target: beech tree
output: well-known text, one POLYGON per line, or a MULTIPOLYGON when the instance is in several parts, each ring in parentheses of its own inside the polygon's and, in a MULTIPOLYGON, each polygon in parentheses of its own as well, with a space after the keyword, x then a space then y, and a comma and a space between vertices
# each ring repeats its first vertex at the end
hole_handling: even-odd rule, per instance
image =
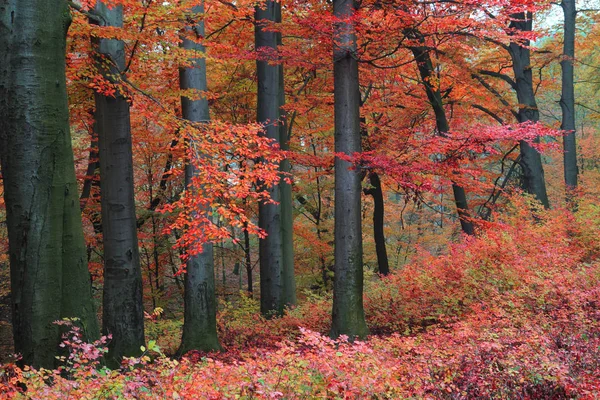
MULTIPOLYGON (((282 300, 285 306, 293 306, 297 304, 296 290, 293 231, 293 201, 292 186, 287 175, 283 175, 279 183, 280 189, 280 196, 282 243, 282 259, 283 265, 282 269, 283 291, 282 300)), ((285 111, 281 108, 285 103, 285 92, 283 64, 279 64, 279 77, 280 115, 279 133, 280 137, 280 148, 285 151, 290 151, 290 140, 289 133, 285 111)), ((291 174, 291 163, 287 157, 280 162, 280 169, 283 174, 291 174)), ((279 15, 278 19, 281 20, 281 6, 278 10, 279 15)), ((279 36, 279 44, 281 44, 281 33, 279 36)))
POLYGON ((0 5, 0 162, 3 176, 8 228, 15 351, 22 355, 23 364, 49 368, 53 366, 60 339, 59 327, 52 322, 67 317, 78 317, 88 338, 98 337, 98 325, 92 301, 90 276, 87 267, 86 245, 84 241, 71 143, 65 73, 66 33, 71 21, 67 3, 61 0, 1 0, 0 5))
MULTIPOLYGON (((108 358, 110 363, 118 362, 124 356, 132 356, 140 353, 140 347, 144 345, 144 317, 141 273, 139 255, 135 209, 130 114, 130 104, 122 91, 118 86, 126 67, 125 51, 123 41, 114 39, 96 38, 95 42, 98 61, 97 68, 107 82, 113 86, 114 93, 95 92, 96 113, 95 118, 98 132, 104 260, 103 315, 103 333, 112 335, 112 340, 109 344, 108 358)), ((123 10, 121 5, 110 7, 98 0, 94 13, 102 26, 123 27, 123 10)))
MULTIPOLYGON (((191 350, 211 351, 220 349, 216 327, 216 308, 213 244, 209 240, 202 245, 201 253, 188 255, 184 280, 184 320, 182 340, 178 353, 182 355, 191 350)), ((194 90, 199 98, 182 96, 181 102, 183 118, 194 123, 205 124, 209 121, 209 104, 204 92, 207 92, 206 61, 204 57, 205 50, 203 45, 199 42, 205 35, 204 16, 204 4, 191 8, 191 20, 198 20, 193 27, 187 28, 183 40, 182 47, 193 54, 189 66, 180 69, 180 86, 182 90, 194 90)), ((193 163, 188 162, 185 167, 185 183, 188 188, 197 172, 193 163)), ((190 139, 187 143, 189 149, 188 154, 194 154, 194 139, 190 139)), ((211 213, 210 207, 206 205, 205 209, 198 210, 198 213, 211 213)), ((201 196, 204 194, 192 192, 188 195, 201 196)))
POLYGON ((385 239, 384 226, 384 219, 385 213, 383 192, 379 175, 376 172, 372 171, 368 174, 369 186, 362 191, 367 195, 373 196, 373 233, 376 250, 378 267, 378 273, 382 275, 388 275, 390 272, 385 239))
MULTIPOLYGON (((293 271, 293 257, 292 240, 291 187, 284 181, 266 188, 272 202, 259 202, 259 226, 268 235, 259 242, 261 302, 261 312, 265 315, 281 315, 286 305, 295 304, 295 287, 293 271)), ((267 24, 281 22, 281 2, 268 0, 255 7, 255 46, 257 53, 257 80, 258 84, 257 101, 257 122, 263 124, 265 136, 286 147, 288 139, 284 136, 286 131, 281 108, 284 100, 283 71, 278 59, 274 58, 281 43, 281 34, 272 30, 267 24)), ((289 170, 289 163, 284 163, 279 169, 289 170)))
MULTIPOLYGON (((519 110, 517 116, 518 122, 539 122, 539 112, 535 97, 529 47, 530 41, 525 39, 510 42, 508 50, 513 63, 514 80, 511 84, 516 92, 519 105, 519 110)), ((520 164, 522 168, 523 187, 529 193, 533 195, 548 209, 549 203, 547 194, 541 155, 529 142, 522 140, 520 144, 520 164)), ((521 32, 532 32, 532 13, 528 11, 512 14, 509 28, 521 32)), ((539 144, 539 137, 534 142, 539 144)))
MULTIPOLYGON (((352 163, 337 156, 335 160, 335 248, 334 287, 331 336, 347 335, 351 338, 364 337, 368 334, 363 305, 363 265, 361 203, 361 172, 354 169, 352 163)), ((360 97, 357 52, 356 34, 352 19, 358 7, 353 0, 333 0, 333 13, 335 18, 333 42, 335 145, 335 152, 351 156, 361 151, 360 116, 360 97)))
MULTIPOLYGON (((428 50, 423 46, 412 46, 410 48, 413 54, 418 67, 421 82, 425 89, 428 100, 434 112, 435 116, 437 133, 442 137, 446 137, 450 129, 440 90, 432 85, 434 67, 428 50)), ((474 235, 475 231, 470 217, 467 198, 464 188, 452 181, 452 188, 455 202, 462 230, 466 235, 474 235)))
POLYGON ((576 9, 575 0, 563 0, 560 4, 563 10, 564 17, 564 21, 563 57, 560 63, 562 71, 562 85, 560 103, 562 114, 562 120, 561 129, 565 131, 565 135, 563 139, 564 161, 564 178, 568 197, 573 189, 577 187, 578 175, 577 156, 575 114, 574 79, 573 65, 575 54, 575 45, 576 9))

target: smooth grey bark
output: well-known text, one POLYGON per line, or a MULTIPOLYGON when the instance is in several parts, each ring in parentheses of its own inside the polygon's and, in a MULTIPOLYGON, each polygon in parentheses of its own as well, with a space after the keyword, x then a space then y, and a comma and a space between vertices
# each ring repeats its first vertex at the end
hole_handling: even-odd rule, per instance
MULTIPOLYGON (((191 255, 187 261, 184 282, 184 322, 182 340, 177 354, 182 355, 191 350, 211 351, 221 349, 217 335, 216 318, 217 306, 215 292, 214 259, 213 244, 208 242, 202 245, 202 252, 196 255, 191 255)), ((179 75, 181 89, 186 90, 192 89, 202 96, 198 99, 181 98, 182 118, 195 123, 208 123, 210 118, 208 100, 203 93, 207 91, 207 84, 206 61, 204 57, 205 47, 201 44, 184 36, 182 45, 184 49, 193 55, 191 67, 181 68, 179 75)), ((205 37, 204 16, 204 4, 192 8, 191 13, 198 16, 198 22, 192 27, 188 28, 189 33, 193 33, 197 40, 205 37)), ((190 188, 193 178, 199 173, 192 163, 188 162, 185 167, 185 186, 190 188)), ((200 213, 211 214, 210 206, 205 209, 196 210, 200 213)), ((188 145, 193 148, 193 139, 188 139, 188 145)), ((194 191, 193 196, 203 195, 194 191)))
MULTIPOLYGON (((331 337, 346 335, 351 338, 362 338, 369 334, 364 315, 363 298, 363 263, 361 205, 361 173, 349 162, 335 157, 335 230, 334 234, 335 248, 334 286, 331 337)), ((334 17, 340 20, 334 24, 334 47, 333 51, 334 81, 335 152, 352 155, 361 151, 360 116, 360 97, 356 39, 355 28, 351 23, 343 22, 355 14, 357 6, 352 0, 333 0, 334 17)))
MULTIPOLYGON (((140 347, 145 344, 142 283, 136 223, 130 114, 130 103, 118 89, 114 96, 106 96, 100 93, 95 93, 96 111, 95 115, 98 132, 100 172, 101 206, 104 258, 103 321, 103 333, 112 335, 106 359, 109 365, 118 365, 124 356, 134 356, 141 353, 140 347)), ((94 41, 97 56, 97 67, 106 80, 113 83, 119 83, 119 78, 125 67, 124 43, 120 40, 108 39, 98 39, 94 41)), ((123 15, 122 6, 116 6, 110 9, 102 2, 97 2, 95 13, 101 15, 107 26, 123 27, 123 15)))
MULTIPOLYGON (((436 122, 436 126, 439 136, 446 137, 449 131, 449 124, 439 88, 434 88, 431 83, 433 76, 433 64, 428 50, 423 47, 412 47, 410 48, 417 63, 422 82, 425 88, 428 100, 434 111, 436 122)), ((463 187, 452 181, 452 189, 462 231, 468 235, 474 235, 475 231, 470 215, 466 193, 463 187)))
POLYGON ((561 62, 562 76, 562 90, 560 102, 562 113, 562 122, 561 127, 566 133, 563 139, 564 159, 564 176, 567 193, 567 200, 571 197, 570 192, 577 187, 578 181, 577 151, 576 142, 575 100, 574 87, 574 73, 575 41, 576 13, 576 7, 575 0, 564 0, 560 3, 564 14, 564 31, 563 58, 561 62))
POLYGON ((374 237, 378 266, 378 273, 385 276, 389 274, 389 262, 386 247, 384 229, 384 217, 385 213, 384 204, 384 199, 379 175, 375 172, 370 172, 368 176, 370 185, 369 188, 364 189, 364 193, 373 197, 374 206, 373 215, 373 223, 374 237))
MULTIPOLYGON (((272 200, 280 204, 259 203, 259 227, 269 235, 259 242, 260 285, 261 297, 261 313, 266 316, 275 316, 283 314, 285 306, 295 303, 295 286, 293 272, 293 255, 290 251, 291 227, 283 228, 284 218, 286 223, 291 223, 291 210, 283 212, 282 201, 291 206, 291 193, 285 186, 285 182, 266 188, 272 200)), ((281 22, 281 3, 268 0, 255 7, 255 47, 258 53, 257 64, 257 122, 264 125, 263 134, 277 143, 282 143, 280 134, 283 116, 281 109, 284 101, 282 65, 273 65, 272 55, 276 54, 278 46, 281 42, 281 34, 264 29, 264 21, 281 22)), ((283 166, 284 170, 289 163, 283 166)))
POLYGON ((98 324, 92 300, 91 287, 78 196, 70 134, 65 72, 66 35, 70 22, 70 14, 66 2, 58 0, 0 0, 0 163, 3 175, 8 231, 15 352, 22 354, 22 363, 39 367, 54 368, 61 330, 52 322, 67 317, 79 317, 88 339, 99 337, 98 324))
MULTIPOLYGON (((513 64, 514 80, 519 106, 517 118, 520 123, 530 121, 535 122, 539 121, 539 111, 537 106, 533 84, 530 57, 529 40, 521 44, 513 41, 509 46, 509 51, 513 64)), ((523 188, 541 202, 545 208, 549 208, 549 202, 545 182, 541 155, 532 145, 525 141, 520 141, 521 164, 523 176, 523 188)), ((532 30, 532 12, 511 14, 512 19, 509 28, 519 31, 528 32, 532 30)), ((537 138, 535 142, 540 142, 537 138)))
MULTIPOLYGON (((281 227, 282 231, 282 285, 283 287, 282 300, 285 306, 293 306, 297 304, 294 264, 293 229, 293 204, 292 185, 284 179, 279 182, 280 188, 281 227)), ((279 81, 280 109, 280 146, 282 150, 288 151, 290 138, 285 112, 281 108, 285 103, 284 72, 283 65, 279 65, 279 73, 280 77, 279 81)), ((280 170, 289 177, 291 170, 291 165, 288 159, 281 160, 280 170)), ((279 6, 279 13, 282 11, 279 6)), ((281 41, 281 34, 279 38, 281 41)))

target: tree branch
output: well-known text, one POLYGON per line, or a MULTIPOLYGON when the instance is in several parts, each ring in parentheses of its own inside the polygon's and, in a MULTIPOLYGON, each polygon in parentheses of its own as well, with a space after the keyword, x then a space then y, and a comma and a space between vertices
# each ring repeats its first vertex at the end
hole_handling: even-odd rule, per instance
POLYGON ((478 72, 479 74, 498 78, 506 82, 510 85, 512 89, 517 90, 517 86, 515 81, 509 76, 503 73, 486 70, 479 70, 478 72))

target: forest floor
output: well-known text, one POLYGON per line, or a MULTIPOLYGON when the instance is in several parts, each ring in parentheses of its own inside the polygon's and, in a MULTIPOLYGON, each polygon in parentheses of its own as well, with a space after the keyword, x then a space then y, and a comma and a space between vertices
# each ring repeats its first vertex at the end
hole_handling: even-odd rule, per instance
POLYGON ((476 236, 450 245, 445 255, 432 255, 423 251, 409 264, 386 277, 368 275, 365 281, 364 309, 372 335, 365 342, 329 339, 331 296, 311 294, 282 318, 266 320, 260 316, 257 300, 242 296, 232 302, 222 302, 218 318, 218 333, 224 352, 210 353, 191 352, 178 361, 164 355, 177 349, 182 321, 154 316, 146 321, 147 347, 142 356, 125 360, 120 370, 108 370, 99 363, 104 345, 101 341, 91 346, 74 340, 79 333, 72 331, 67 346, 71 352, 63 366, 53 371, 38 371, 9 364, 0 367, 0 396, 52 399, 74 398, 189 399, 207 398, 364 399, 468 399, 493 398, 512 399, 600 399, 600 207, 581 205, 577 218, 558 210, 527 218, 530 209, 522 207, 476 236))

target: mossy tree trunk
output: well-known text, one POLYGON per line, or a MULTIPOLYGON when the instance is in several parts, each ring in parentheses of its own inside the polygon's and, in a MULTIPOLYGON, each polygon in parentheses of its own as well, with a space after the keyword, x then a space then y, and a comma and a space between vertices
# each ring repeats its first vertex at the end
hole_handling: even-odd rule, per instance
MULTIPOLYGON (((282 240, 282 288, 283 292, 282 296, 282 300, 285 306, 293 306, 297 304, 294 262, 293 233, 293 206, 292 185, 284 178, 290 178, 289 175, 284 175, 279 183, 280 187, 280 197, 282 240)), ((290 150, 290 139, 286 115, 282 108, 285 103, 284 71, 282 64, 279 64, 279 72, 280 120, 280 148, 285 151, 290 150)), ((291 174, 291 163, 287 158, 281 161, 280 169, 285 174, 291 174)), ((281 44, 281 35, 279 35, 279 44, 281 44)), ((281 22, 281 15, 277 18, 281 22)), ((281 8, 277 10, 281 14, 281 8)))
POLYGON ((39 367, 54 367, 61 332, 53 322, 65 317, 79 317, 89 339, 96 338, 99 333, 91 292, 91 285, 82 226, 70 133, 65 72, 66 33, 70 23, 68 4, 61 0, 0 0, 0 160, 4 181, 11 270, 11 285, 15 350, 22 355, 22 363, 39 367))
MULTIPOLYGON (((261 299, 261 313, 266 316, 282 315, 286 305, 295 305, 295 285, 293 265, 291 195, 291 189, 287 183, 283 182, 267 188, 269 195, 278 204, 268 203, 259 203, 259 227, 269 235, 259 242, 260 283, 261 299)), ((264 135, 286 148, 287 144, 282 108, 284 100, 283 70, 281 65, 273 64, 279 60, 270 59, 281 43, 281 33, 264 29, 265 21, 281 23, 281 3, 268 0, 255 7, 255 47, 257 51, 257 79, 258 83, 257 100, 257 121, 264 125, 264 135)), ((279 169, 289 172, 289 162, 283 161, 279 169)))

